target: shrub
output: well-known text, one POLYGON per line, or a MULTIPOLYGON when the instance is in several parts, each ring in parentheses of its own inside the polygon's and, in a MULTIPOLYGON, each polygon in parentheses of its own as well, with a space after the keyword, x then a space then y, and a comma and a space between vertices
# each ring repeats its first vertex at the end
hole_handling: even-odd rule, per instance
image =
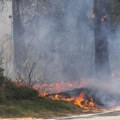
POLYGON ((4 69, 0 68, 0 102, 2 102, 6 100, 15 99, 17 100, 22 99, 27 99, 38 98, 38 91, 33 89, 34 88, 32 88, 25 86, 18 86, 13 82, 11 80, 4 76, 3 71, 4 73, 4 69))
POLYGON ((14 91, 15 92, 14 97, 14 98, 18 100, 19 99, 28 99, 37 98, 38 96, 38 91, 28 87, 20 87, 18 88, 14 91))

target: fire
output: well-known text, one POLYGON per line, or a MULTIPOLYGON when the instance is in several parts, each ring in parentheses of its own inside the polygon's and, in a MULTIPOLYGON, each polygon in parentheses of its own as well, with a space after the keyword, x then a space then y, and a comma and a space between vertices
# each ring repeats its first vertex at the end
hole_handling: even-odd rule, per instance
POLYGON ((82 93, 75 99, 74 104, 79 106, 80 108, 87 109, 94 109, 95 105, 94 100, 93 98, 87 99, 86 98, 86 97, 84 93, 82 93))
POLYGON ((58 94, 53 95, 55 96, 49 97, 49 98, 53 100, 62 100, 67 102, 71 102, 74 101, 74 98, 66 98, 58 94))
MULTIPOLYGON (((79 81, 74 82, 76 81, 72 82, 66 82, 62 81, 57 83, 53 83, 52 85, 52 83, 48 84, 46 83, 42 84, 38 84, 34 86, 34 88, 39 90, 40 92, 40 96, 47 98, 45 99, 50 99, 60 101, 72 102, 73 103, 77 106, 78 106, 83 109, 86 110, 97 110, 97 109, 96 105, 97 106, 94 100, 94 98, 88 96, 86 92, 80 92, 80 94, 78 95, 72 96, 68 96, 64 94, 61 94, 62 91, 70 90, 72 89, 79 88, 83 88, 88 84, 89 84, 88 82, 83 80, 84 81, 77 82, 79 81), (40 87, 40 91, 39 89, 40 87)), ((89 80, 89 82, 92 82, 92 80, 89 80)))
POLYGON ((80 95, 76 97, 71 97, 67 98, 61 95, 57 94, 56 94, 52 96, 48 96, 49 99, 56 100, 62 100, 68 102, 73 102, 75 105, 80 107, 81 108, 85 110, 97 110, 95 106, 96 106, 93 98, 92 97, 90 98, 86 98, 86 97, 85 93, 80 93, 80 95))
POLYGON ((60 100, 61 98, 61 96, 57 94, 56 94, 54 98, 52 99, 56 100, 60 100))

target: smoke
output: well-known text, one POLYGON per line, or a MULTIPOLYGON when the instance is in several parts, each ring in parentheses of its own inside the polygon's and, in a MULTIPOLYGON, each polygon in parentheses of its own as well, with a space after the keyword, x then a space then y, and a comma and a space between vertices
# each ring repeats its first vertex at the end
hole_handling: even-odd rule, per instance
MULTIPOLYGON (((40 0, 39 2, 36 0, 31 2, 33 4, 23 7, 23 22, 25 30, 24 38, 25 44, 27 51, 27 58, 24 63, 20 66, 25 68, 24 72, 26 81, 32 68, 32 79, 35 79, 39 82, 43 81, 53 83, 51 82, 68 81, 78 81, 82 80, 93 79, 95 75, 95 44, 93 28, 93 20, 92 16, 93 8, 93 0, 83 0, 85 1, 77 0, 46 0, 48 1, 40 0)), ((119 51, 119 46, 115 46, 115 44, 118 45, 119 37, 115 37, 119 35, 118 32, 113 35, 114 37, 109 36, 108 42, 109 42, 110 65, 111 71, 115 71, 115 70, 119 69, 118 62, 119 64, 119 59, 116 59, 115 53, 119 51), (117 41, 114 44, 113 41, 117 41), (115 40, 111 40, 114 38, 115 40), (115 64, 117 67, 116 69, 115 64)), ((95 86, 103 88, 107 88, 106 84, 110 80, 100 81, 95 79, 90 83, 89 81, 89 86, 95 86)), ((106 34, 112 34, 105 28, 103 28, 106 34)), ((112 86, 114 82, 109 82, 108 86, 112 86)), ((103 9, 102 13, 107 14, 107 11, 103 9)))
MULTIPOLYGON (((92 17, 93 1, 85 0, 86 1, 74 0, 57 0, 59 1, 53 0, 49 0, 45 3, 43 4, 42 5, 43 1, 40 1, 41 6, 42 7, 37 10, 33 9, 25 9, 25 16, 28 16, 27 18, 25 17, 23 21, 27 21, 27 19, 31 19, 28 14, 32 14, 33 15, 34 19, 26 24, 24 24, 26 29, 25 36, 25 38, 26 46, 30 46, 27 52, 28 56, 32 56, 27 58, 31 61, 31 64, 33 60, 34 62, 36 57, 40 56, 39 58, 39 62, 37 66, 38 75, 42 75, 39 77, 43 80, 51 82, 56 81, 63 80, 68 81, 79 80, 86 77, 92 78, 94 74, 94 37, 92 27, 92 17), (34 17, 35 14, 36 17, 34 17)), ((33 4, 33 7, 36 6, 36 0, 33 4)))
POLYGON ((120 72, 120 64, 119 66, 120 59, 120 55, 119 50, 120 52, 120 45, 119 47, 120 41, 119 42, 120 38, 120 34, 119 36, 120 31, 120 27, 118 26, 114 32, 109 36, 109 47, 110 59, 110 63, 112 74, 112 83, 113 89, 117 92, 119 92, 119 82, 120 84, 119 80, 120 76, 119 70, 120 72))
MULTIPOLYGON (((93 79, 95 75, 95 50, 94 45, 95 47, 92 18, 93 5, 93 1, 87 0, 82 1, 80 0, 62 0, 58 1, 54 0, 49 0, 50 3, 40 9, 40 15, 30 23, 26 24, 26 46, 31 42, 28 53, 32 57, 27 57, 31 62, 35 61, 36 57, 40 56, 37 65, 35 69, 40 78, 38 82, 45 81, 43 82, 58 83, 61 81, 64 81, 69 83, 69 81, 79 81, 86 80, 87 84, 85 84, 85 88, 93 88, 97 91, 95 97, 99 99, 107 107, 113 107, 119 103, 119 97, 115 97, 119 94, 116 84, 119 84, 107 79, 102 82, 99 78, 93 79)), ((119 46, 114 48, 114 45, 109 31, 105 28, 103 28, 106 33, 110 35, 108 40, 109 42, 110 62, 110 66, 113 70, 112 66, 116 69, 114 64, 118 63, 113 59, 117 59, 113 55, 119 51, 119 46), (112 53, 114 51, 115 53, 112 53)), ((116 45, 120 45, 117 42, 116 45)), ((117 32, 114 36, 116 36, 117 32)), ((118 62, 119 64, 119 59, 118 62)))

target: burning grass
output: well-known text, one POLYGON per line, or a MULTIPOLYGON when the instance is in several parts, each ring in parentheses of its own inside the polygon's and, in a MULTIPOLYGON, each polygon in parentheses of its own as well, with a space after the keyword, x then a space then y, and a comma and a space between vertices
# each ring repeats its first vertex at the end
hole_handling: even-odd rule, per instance
POLYGON ((46 99, 50 99, 56 101, 64 101, 69 103, 73 103, 75 105, 79 107, 85 111, 91 111, 93 112, 100 111, 103 106, 102 102, 97 98, 96 99, 95 93, 96 95, 95 91, 97 90, 89 89, 83 86, 87 86, 91 81, 92 83, 92 80, 82 80, 80 81, 75 81, 67 82, 67 83, 63 81, 57 83, 49 84, 45 83, 41 84, 38 84, 34 86, 35 89, 44 88, 46 89, 40 90, 40 91, 39 95, 46 98, 46 99), (56 91, 56 93, 54 94, 50 94, 54 92, 56 91), (69 89, 69 91, 65 91, 68 89, 69 89), (78 88, 80 89, 75 89, 78 88), (63 91, 65 92, 60 92, 63 91))
POLYGON ((120 104, 120 96, 119 94, 111 93, 110 91, 98 89, 96 88, 92 89, 94 88, 78 88, 80 89, 75 89, 68 91, 52 94, 48 94, 47 96, 47 93, 44 97, 47 99, 50 99, 56 101, 65 101, 69 103, 72 103, 77 106, 81 108, 83 110, 81 111, 88 112, 97 112, 102 111, 106 109, 111 109, 115 107, 118 107, 120 104))
POLYGON ((62 101, 60 100, 65 101, 69 103, 72 103, 77 106, 81 108, 85 113, 86 110, 86 112, 90 111, 94 112, 101 111, 103 106, 102 101, 101 103, 98 99, 97 100, 93 94, 92 96, 90 92, 86 87, 85 89, 81 88, 82 89, 76 89, 72 91, 68 91, 60 93, 53 94, 47 95, 44 97, 47 99, 51 99, 57 101, 62 101))
POLYGON ((51 97, 48 97, 53 100, 62 100, 68 102, 72 102, 77 106, 78 106, 83 109, 86 110, 98 110, 97 107, 94 106, 96 106, 93 98, 92 97, 88 99, 87 99, 85 94, 84 93, 80 93, 80 95, 76 97, 74 97, 66 98, 58 94, 55 95, 51 97))

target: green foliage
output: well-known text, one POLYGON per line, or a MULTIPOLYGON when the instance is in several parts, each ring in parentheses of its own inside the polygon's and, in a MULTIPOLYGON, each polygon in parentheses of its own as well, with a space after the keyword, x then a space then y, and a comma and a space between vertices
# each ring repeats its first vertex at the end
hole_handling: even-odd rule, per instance
POLYGON ((20 87, 15 90, 14 98, 18 100, 21 99, 28 99, 37 98, 38 96, 38 91, 35 90, 31 88, 27 87, 20 87))
POLYGON ((38 99, 26 100, 10 100, 5 103, 2 103, 2 105, 0 105, 0 117, 8 118, 12 117, 10 118, 21 117, 32 117, 36 118, 34 117, 41 118, 49 118, 55 116, 61 116, 59 115, 64 116, 70 114, 79 114, 83 111, 77 106, 76 106, 72 103, 68 103, 64 101, 57 101, 49 100, 42 98, 36 98, 38 99))
POLYGON ((27 99, 38 98, 38 91, 33 89, 29 87, 23 86, 16 86, 16 84, 6 77, 5 77, 3 73, 4 73, 4 69, 0 68, 0 103, 7 101, 5 100, 9 100, 13 99, 16 100, 27 99))

